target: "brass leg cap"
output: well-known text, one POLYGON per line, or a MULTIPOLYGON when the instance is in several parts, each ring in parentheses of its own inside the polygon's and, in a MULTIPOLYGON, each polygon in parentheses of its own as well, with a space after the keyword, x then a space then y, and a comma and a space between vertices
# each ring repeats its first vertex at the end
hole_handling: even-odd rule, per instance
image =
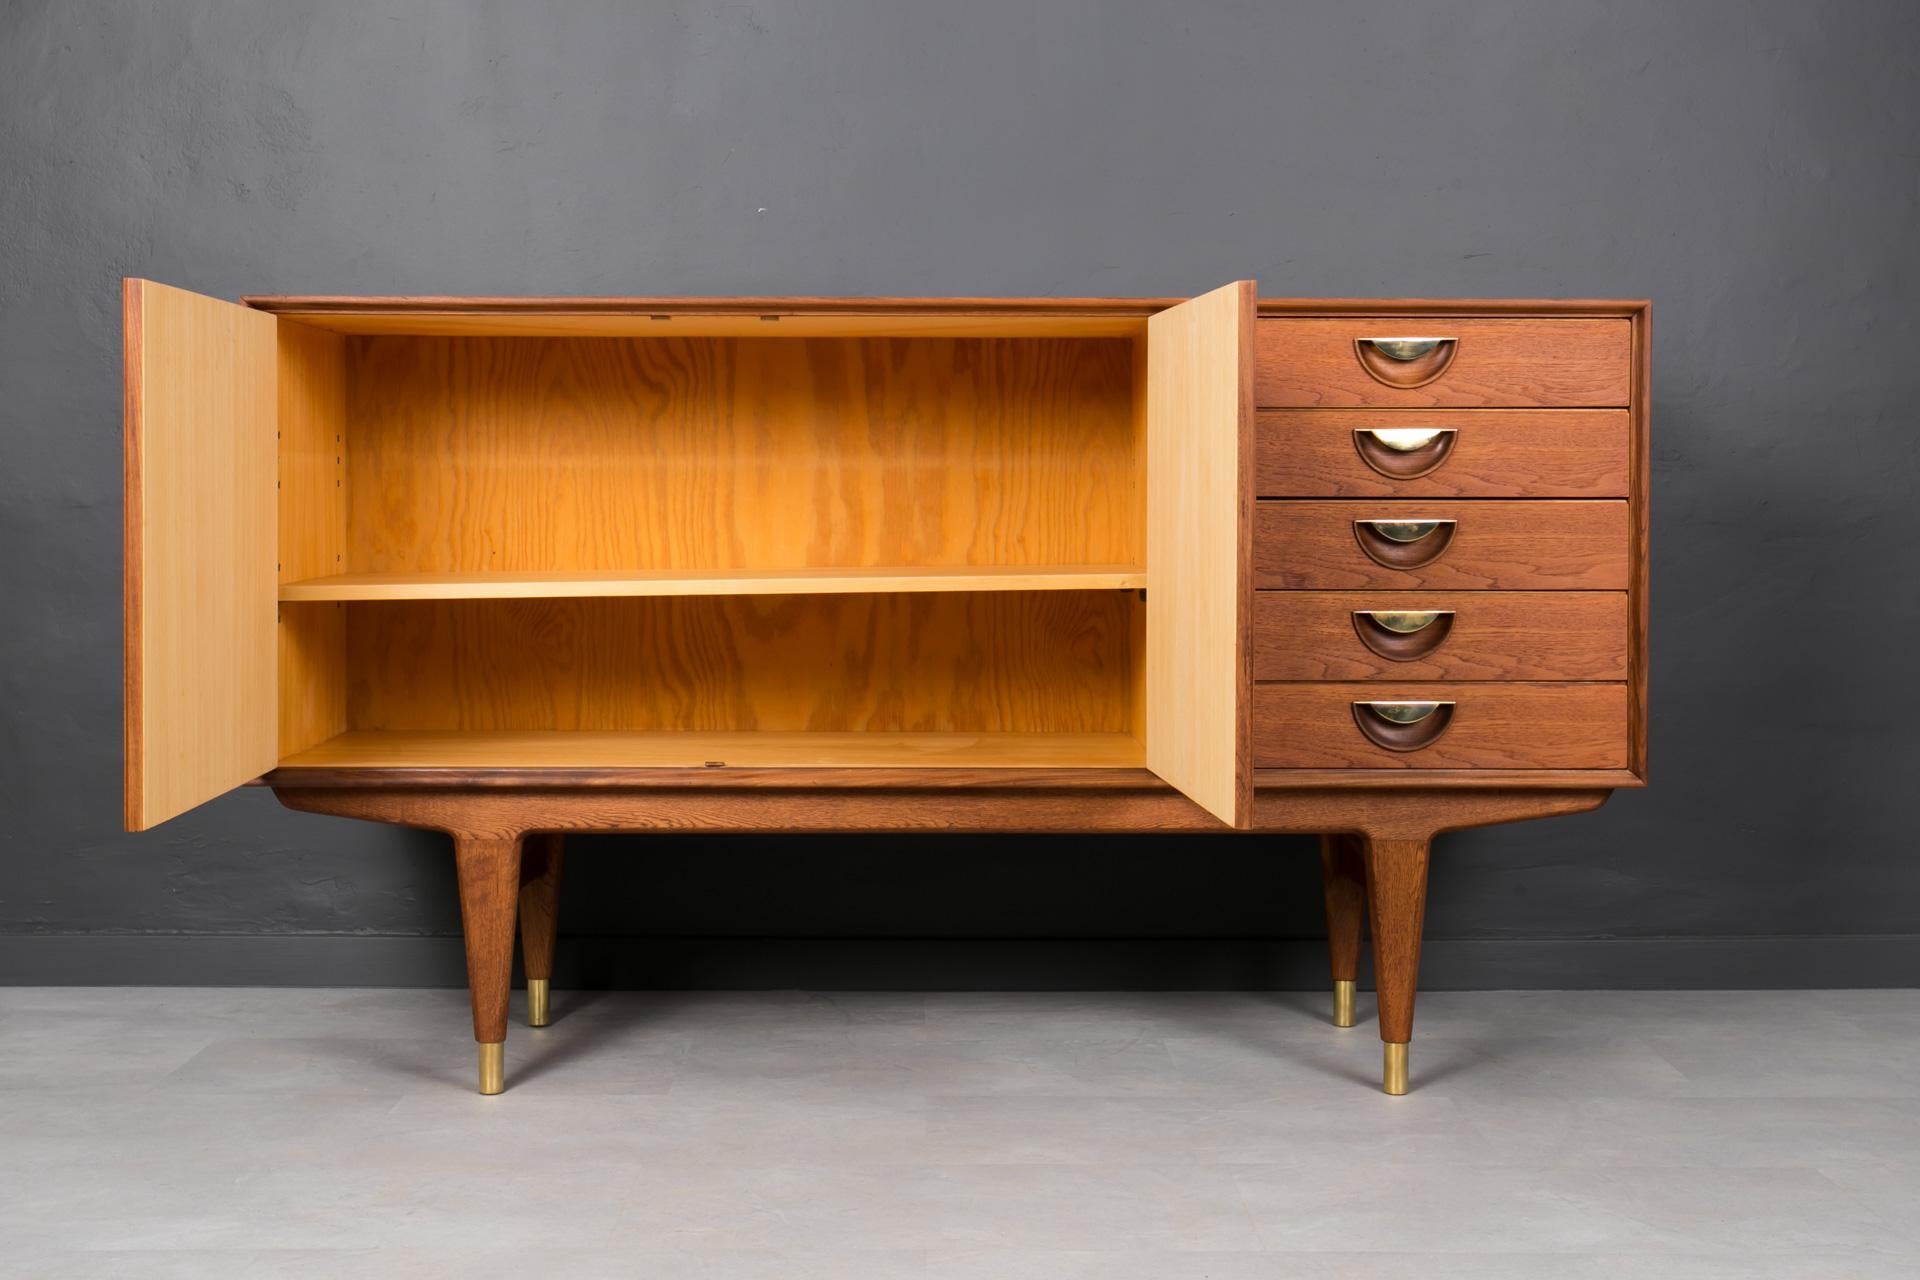
POLYGON ((1387 1095, 1402 1096, 1408 1092, 1408 1057, 1409 1045, 1405 1043, 1383 1043, 1383 1090, 1387 1095))
POLYGON ((526 984, 527 996, 528 1025, 535 1028, 549 1026, 550 1016, 550 979, 529 979, 526 984))
POLYGON ((504 1090, 504 1043, 480 1043, 478 1047, 479 1053, 478 1092, 482 1095, 498 1095, 504 1090))
POLYGON ((1333 984, 1333 1026, 1344 1028, 1356 1026, 1355 1004, 1356 986, 1355 980, 1335 980, 1333 984))

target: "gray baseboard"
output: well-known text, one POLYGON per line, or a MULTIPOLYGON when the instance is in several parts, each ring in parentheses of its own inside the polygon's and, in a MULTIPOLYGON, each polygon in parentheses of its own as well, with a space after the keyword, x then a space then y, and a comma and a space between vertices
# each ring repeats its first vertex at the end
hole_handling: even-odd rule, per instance
MULTIPOLYGON (((1314 939, 914 939, 654 938, 563 937, 556 961, 555 986, 578 989, 1073 990, 1314 990, 1326 985, 1325 943, 1314 939)), ((1524 989, 1722 989, 1920 987, 1920 935, 1798 937, 1429 940, 1424 947, 1421 984, 1427 990, 1524 989)), ((462 986, 465 980, 461 941, 445 936, 0 934, 0 985, 71 985, 413 987, 462 986)))

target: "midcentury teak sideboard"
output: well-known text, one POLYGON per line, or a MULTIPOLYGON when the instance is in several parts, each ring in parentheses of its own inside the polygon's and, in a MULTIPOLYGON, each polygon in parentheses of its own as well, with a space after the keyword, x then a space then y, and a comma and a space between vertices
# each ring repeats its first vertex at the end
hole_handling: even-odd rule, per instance
POLYGON ((1247 281, 1190 300, 467 298, 256 297, 236 305, 136 279, 125 284, 125 823, 144 830, 237 786, 260 781, 291 808, 440 830, 454 838, 482 1092, 501 1090, 515 932, 520 935, 532 1024, 546 1023, 564 833, 600 831, 1167 831, 1320 833, 1337 1023, 1351 1026, 1363 914, 1371 919, 1386 1091, 1405 1092, 1431 838, 1445 830, 1589 810, 1646 777, 1648 306, 1640 302, 1259 300, 1247 281))

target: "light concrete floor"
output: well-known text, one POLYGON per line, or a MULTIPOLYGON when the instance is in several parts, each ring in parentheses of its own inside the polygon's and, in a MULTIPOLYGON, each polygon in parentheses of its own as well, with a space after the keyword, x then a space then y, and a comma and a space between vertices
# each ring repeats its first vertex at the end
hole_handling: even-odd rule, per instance
POLYGON ((555 1025, 511 1031, 506 1095, 477 1097, 465 997, 458 991, 0 989, 0 1275, 30 1277, 647 1277, 937 1277, 1268 1280, 1272 1277, 1872 1280, 1920 1275, 1920 993, 1483 993, 1422 996, 1409 1097, 1379 1094, 1376 1028, 1332 1029, 1323 996, 1214 994, 555 994, 555 1025))

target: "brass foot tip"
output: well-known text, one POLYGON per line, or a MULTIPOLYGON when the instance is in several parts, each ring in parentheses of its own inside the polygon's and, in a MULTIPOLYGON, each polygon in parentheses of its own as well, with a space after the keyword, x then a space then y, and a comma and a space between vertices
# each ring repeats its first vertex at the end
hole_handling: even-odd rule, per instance
POLYGON ((1409 1045, 1405 1043, 1383 1043, 1383 1091, 1390 1096, 1402 1096, 1408 1092, 1409 1045))
POLYGON ((532 1027, 546 1027, 550 1020, 550 979, 530 979, 526 983, 527 996, 528 1024, 532 1027))
POLYGON ((498 1095, 504 1090, 504 1043, 480 1043, 478 1047, 479 1053, 478 1092, 482 1095, 498 1095))
POLYGON ((1356 1026, 1355 1004, 1356 986, 1355 980, 1335 980, 1333 984, 1333 1026, 1344 1028, 1356 1026))

